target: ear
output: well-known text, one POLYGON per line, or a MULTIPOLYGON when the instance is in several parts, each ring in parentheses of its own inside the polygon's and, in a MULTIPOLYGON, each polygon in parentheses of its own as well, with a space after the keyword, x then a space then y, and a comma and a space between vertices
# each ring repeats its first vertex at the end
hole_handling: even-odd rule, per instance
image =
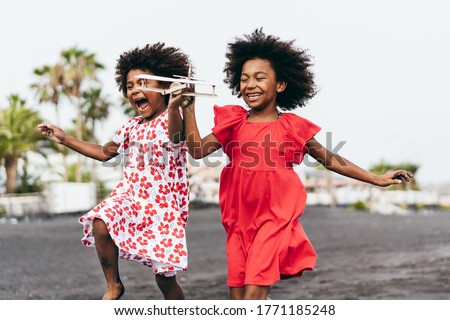
POLYGON ((283 81, 278 81, 277 84, 277 92, 279 93, 285 90, 287 86, 287 82, 283 81))

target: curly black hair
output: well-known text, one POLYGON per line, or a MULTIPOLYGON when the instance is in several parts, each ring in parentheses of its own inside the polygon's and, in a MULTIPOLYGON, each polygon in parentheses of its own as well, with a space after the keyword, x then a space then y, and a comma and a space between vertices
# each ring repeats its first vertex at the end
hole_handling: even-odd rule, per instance
POLYGON ((225 82, 235 95, 241 98, 240 89, 240 80, 243 65, 246 61, 257 58, 268 60, 271 64, 275 72, 276 80, 285 82, 288 84, 285 90, 278 94, 277 99, 278 106, 284 110, 291 110, 296 108, 305 106, 306 102, 316 94, 316 88, 314 80, 314 75, 311 70, 312 64, 310 55, 307 54, 307 50, 301 49, 294 46, 294 40, 288 41, 283 41, 278 37, 270 35, 266 35, 261 28, 248 35, 244 35, 244 38, 236 37, 234 42, 228 43, 228 49, 226 53, 227 61, 223 70, 226 75, 225 82))
POLYGON ((189 57, 178 48, 166 46, 165 43, 158 42, 154 44, 148 44, 142 48, 138 47, 129 51, 122 53, 117 60, 115 71, 115 80, 120 92, 122 92, 123 96, 127 98, 127 76, 130 70, 135 69, 139 69, 150 72, 158 76, 171 77, 175 75, 187 75, 191 64, 189 57))

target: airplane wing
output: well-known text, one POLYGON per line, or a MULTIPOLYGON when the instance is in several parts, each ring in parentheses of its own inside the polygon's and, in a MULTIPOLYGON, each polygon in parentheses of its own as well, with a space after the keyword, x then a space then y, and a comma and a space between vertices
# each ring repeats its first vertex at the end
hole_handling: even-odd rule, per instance
POLYGON ((189 96, 217 96, 215 90, 216 84, 207 82, 200 80, 194 80, 188 77, 176 76, 177 78, 173 78, 153 75, 145 74, 141 74, 134 76, 139 79, 143 79, 154 80, 164 82, 175 82, 180 83, 180 85, 167 89, 158 88, 142 86, 137 89, 158 92, 164 95, 169 94, 176 91, 181 90, 186 88, 189 83, 195 86, 202 85, 211 86, 211 93, 205 92, 183 92, 182 95, 189 96))
POLYGON ((135 76, 136 78, 153 80, 165 82, 177 82, 181 83, 199 85, 204 85, 215 86, 218 84, 208 82, 201 80, 194 80, 186 77, 184 78, 181 76, 175 76, 181 78, 174 78, 158 76, 146 74, 140 74, 135 76))

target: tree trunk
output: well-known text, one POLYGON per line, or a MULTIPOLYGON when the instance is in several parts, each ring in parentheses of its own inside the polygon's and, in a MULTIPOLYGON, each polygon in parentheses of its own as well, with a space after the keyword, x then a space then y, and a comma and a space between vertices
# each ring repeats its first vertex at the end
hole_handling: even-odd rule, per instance
POLYGON ((5 185, 6 189, 6 193, 15 193, 15 191, 17 183, 17 173, 18 157, 12 156, 6 156, 5 159, 6 182, 5 185))
MULTIPOLYGON (((76 100, 77 109, 76 130, 76 137, 80 140, 82 140, 83 130, 83 123, 82 125, 83 119, 81 102, 79 97, 77 97, 76 100)), ((82 182, 82 158, 81 154, 77 154, 77 165, 75 171, 75 176, 76 182, 82 182)))
MULTIPOLYGON (((68 182, 68 167, 65 152, 64 154, 65 148, 63 145, 57 144, 57 147, 62 157, 63 171, 63 178, 64 182, 68 182)), ((59 107, 57 103, 54 105, 55 107, 56 120, 57 126, 61 127, 61 120, 60 118, 59 107)))
POLYGON ((68 169, 67 159, 64 148, 66 148, 62 145, 58 144, 57 146, 59 150, 62 157, 63 171, 63 178, 64 182, 68 182, 69 180, 68 174, 69 168, 68 169))

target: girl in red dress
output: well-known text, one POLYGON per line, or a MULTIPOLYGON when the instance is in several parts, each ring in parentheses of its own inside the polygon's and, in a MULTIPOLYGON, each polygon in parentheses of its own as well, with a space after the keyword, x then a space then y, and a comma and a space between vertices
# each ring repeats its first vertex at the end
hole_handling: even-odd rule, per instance
POLYGON ((234 93, 243 98, 248 108, 234 105, 214 107, 215 123, 211 133, 201 139, 197 126, 193 103, 183 108, 185 132, 190 154, 198 160, 222 147, 231 161, 222 171, 220 183, 220 203, 223 225, 227 234, 226 242, 228 269, 228 282, 231 299, 267 299, 270 286, 279 280, 300 276, 304 270, 313 270, 316 260, 316 254, 298 219, 304 211, 306 200, 306 192, 293 166, 301 163, 306 152, 329 169, 343 175, 380 186, 401 183, 400 176, 409 181, 413 175, 404 169, 377 176, 357 166, 346 159, 326 149, 313 136, 321 129, 312 122, 287 111, 304 105, 316 94, 310 58, 304 50, 295 47, 292 41, 283 41, 274 36, 266 36, 260 29, 229 44, 225 68, 226 82, 234 93))
MULTIPOLYGON (((188 57, 177 48, 169 47, 162 42, 124 52, 117 61, 116 70, 116 82, 121 92, 128 100, 138 115, 132 118, 124 124, 110 142, 100 145, 82 141, 68 135, 61 129, 50 124, 42 124, 38 126, 41 132, 61 144, 84 155, 100 161, 107 161, 120 154, 124 156, 123 177, 108 197, 78 220, 83 226, 83 244, 91 247, 95 246, 106 281, 106 290, 102 299, 119 299, 125 290, 119 274, 118 258, 135 261, 152 268, 157 284, 165 299, 184 299, 184 293, 176 278, 176 272, 187 269, 186 225, 188 216, 189 193, 188 188, 186 155, 187 147, 185 142, 175 144, 170 141, 168 134, 168 109, 169 97, 159 93, 140 89, 143 81, 134 76, 141 74, 146 74, 170 77, 176 74, 188 74, 190 62, 188 57)), ((147 80, 147 86, 158 88, 168 88, 170 83, 163 83, 153 80, 147 80)))

